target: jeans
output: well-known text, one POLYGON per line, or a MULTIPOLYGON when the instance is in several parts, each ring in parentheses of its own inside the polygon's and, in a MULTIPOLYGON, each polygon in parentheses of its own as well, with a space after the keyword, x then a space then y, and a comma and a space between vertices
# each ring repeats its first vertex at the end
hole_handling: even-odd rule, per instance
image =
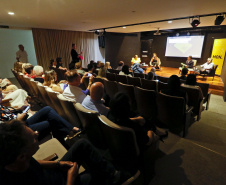
POLYGON ((40 132, 39 133, 39 139, 44 137, 50 133, 51 131, 53 135, 53 137, 57 138, 63 145, 65 145, 61 142, 64 142, 64 139, 69 133, 73 128, 73 126, 68 122, 56 113, 57 112, 50 107, 48 105, 40 110, 35 114, 33 116, 26 120, 26 125, 32 129, 32 130, 40 132))

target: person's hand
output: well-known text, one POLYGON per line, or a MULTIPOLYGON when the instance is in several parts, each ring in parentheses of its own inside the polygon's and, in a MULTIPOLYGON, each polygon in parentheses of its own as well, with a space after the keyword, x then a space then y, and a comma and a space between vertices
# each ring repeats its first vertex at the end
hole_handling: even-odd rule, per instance
POLYGON ((78 170, 79 168, 77 163, 75 162, 74 162, 72 167, 68 170, 67 183, 67 185, 73 185, 78 174, 78 170))
POLYGON ((60 164, 59 168, 65 171, 68 171, 72 166, 73 168, 74 163, 69 161, 60 161, 59 164, 60 164))
POLYGON ((21 114, 17 114, 17 120, 22 121, 24 121, 27 115, 27 113, 23 113, 21 114))
POLYGON ((89 83, 93 83, 94 79, 94 76, 92 74, 89 79, 89 83))
POLYGON ((85 72, 83 76, 83 77, 88 76, 88 72, 85 72))

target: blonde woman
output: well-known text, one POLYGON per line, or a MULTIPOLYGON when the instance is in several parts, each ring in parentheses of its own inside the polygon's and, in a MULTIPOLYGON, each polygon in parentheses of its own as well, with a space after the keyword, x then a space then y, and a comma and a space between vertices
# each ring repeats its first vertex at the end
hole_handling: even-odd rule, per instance
POLYGON ((55 84, 55 83, 57 80, 57 75, 55 71, 53 70, 49 70, 51 71, 45 71, 45 74, 43 86, 47 86, 51 88, 52 90, 56 92, 63 93, 63 91, 60 86, 59 84, 55 84))
POLYGON ((111 65, 110 67, 110 62, 106 61, 108 62, 106 62, 104 67, 107 69, 112 69, 111 65))

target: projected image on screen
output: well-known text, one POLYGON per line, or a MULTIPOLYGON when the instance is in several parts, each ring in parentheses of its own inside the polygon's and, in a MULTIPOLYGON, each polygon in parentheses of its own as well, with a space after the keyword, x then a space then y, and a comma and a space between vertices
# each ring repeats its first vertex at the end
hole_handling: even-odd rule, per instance
POLYGON ((201 58, 202 48, 203 48, 204 36, 182 36, 178 37, 168 37, 167 40, 165 56, 172 57, 187 57, 191 55, 194 58, 201 58))

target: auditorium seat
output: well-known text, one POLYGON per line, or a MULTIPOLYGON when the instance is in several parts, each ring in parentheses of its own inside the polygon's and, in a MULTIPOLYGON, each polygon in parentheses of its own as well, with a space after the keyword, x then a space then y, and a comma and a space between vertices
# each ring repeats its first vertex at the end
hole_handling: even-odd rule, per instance
POLYGON ((50 99, 46 91, 44 86, 41 84, 39 82, 37 86, 41 95, 44 100, 45 105, 47 105, 53 108, 54 109, 55 109, 54 105, 50 99))
POLYGON ((122 84, 127 84, 127 76, 125 75, 120 75, 116 74, 116 81, 119 82, 124 83, 122 84))
POLYGON ((120 70, 112 69, 107 69, 110 73, 119 74, 120 70))
POLYGON ((181 89, 187 92, 188 96, 188 106, 192 106, 195 108, 191 111, 196 115, 197 115, 197 120, 198 122, 201 118, 201 113, 203 110, 204 97, 202 100, 201 98, 201 94, 199 90, 200 89, 186 87, 182 86, 181 85, 181 89))
POLYGON ((110 97, 111 100, 118 91, 118 89, 117 82, 113 81, 104 80, 104 86, 106 94, 110 97))
POLYGON ((102 149, 107 149, 107 145, 104 138, 103 133, 100 126, 100 121, 98 117, 99 115, 99 113, 95 111, 89 110, 83 107, 80 103, 75 103, 74 106, 77 112, 77 114, 81 122, 86 135, 90 142, 96 147, 102 149))
POLYGON ((101 82, 103 85, 104 83, 102 78, 93 78, 94 83, 97 82, 101 82))
POLYGON ((136 136, 134 132, 131 128, 120 126, 112 122, 104 116, 102 114, 99 118, 101 122, 101 127, 103 131, 105 140, 107 142, 109 149, 111 155, 113 159, 118 165, 123 166, 123 167, 128 169, 135 168, 137 169, 133 179, 135 179, 139 176, 140 172, 138 169, 140 153, 138 145, 137 146, 136 136))
POLYGON ((218 66, 219 65, 214 65, 213 69, 209 71, 211 72, 210 73, 202 74, 200 74, 203 78, 208 76, 213 77, 212 80, 212 82, 215 76, 215 73, 218 66))
POLYGON ((145 74, 139 73, 133 73, 133 75, 134 77, 145 78, 145 74))
POLYGON ((30 77, 24 76, 24 80, 27 87, 27 91, 29 95, 33 98, 37 98, 35 91, 32 86, 31 84, 31 80, 34 80, 29 78, 30 77))
POLYGON ((49 87, 45 87, 47 93, 52 103, 53 104, 54 104, 55 109, 58 114, 65 119, 68 120, 66 113, 65 113, 63 108, 57 96, 59 94, 61 93, 59 93, 54 91, 50 88, 49 87))
POLYGON ((169 88, 168 87, 168 83, 164 83, 160 81, 158 81, 157 86, 158 92, 161 92, 161 90, 169 88))
POLYGON ((201 88, 204 98, 204 103, 206 103, 206 110, 208 110, 209 106, 210 99, 211 95, 211 91, 209 91, 209 84, 207 83, 197 83, 197 85, 201 88))
POLYGON ((89 82, 89 77, 84 77, 83 79, 83 83, 85 87, 85 89, 87 89, 89 82))
POLYGON ((127 80, 128 78, 128 84, 131 85, 141 87, 141 79, 138 77, 129 77, 128 75, 127 80))
POLYGON ((174 133, 183 137, 185 137, 192 120, 191 117, 193 107, 189 107, 186 111, 186 107, 184 98, 180 97, 171 96, 160 93, 158 93, 157 96, 156 100, 157 104, 157 110, 158 114, 157 115, 157 119, 160 123, 165 125, 166 128, 169 128, 170 131, 174 133))
POLYGON ((141 79, 141 88, 149 90, 153 90, 157 92, 157 87, 156 83, 158 82, 149 80, 144 79, 141 79))
POLYGON ((134 92, 134 86, 132 85, 123 84, 119 82, 118 85, 118 92, 120 92, 124 93, 128 95, 130 99, 131 107, 132 111, 136 112, 137 106, 136 108, 136 104, 134 92))
POLYGON ((149 90, 143 89, 139 87, 134 87, 135 96, 137 104, 137 109, 141 116, 149 120, 154 120, 156 119, 157 111, 156 96, 156 92, 152 90, 149 90))
POLYGON ((110 81, 116 81, 116 74, 112 73, 106 73, 106 78, 110 81))
POLYGON ((57 96, 66 115, 68 120, 69 120, 69 121, 73 126, 82 128, 82 125, 80 120, 78 116, 75 108, 73 104, 74 102, 75 104, 75 101, 71 101, 65 98, 62 94, 58 94, 57 96))
POLYGON ((168 81, 169 77, 164 77, 158 76, 158 78, 157 76, 158 80, 164 83, 168 83, 168 81))

